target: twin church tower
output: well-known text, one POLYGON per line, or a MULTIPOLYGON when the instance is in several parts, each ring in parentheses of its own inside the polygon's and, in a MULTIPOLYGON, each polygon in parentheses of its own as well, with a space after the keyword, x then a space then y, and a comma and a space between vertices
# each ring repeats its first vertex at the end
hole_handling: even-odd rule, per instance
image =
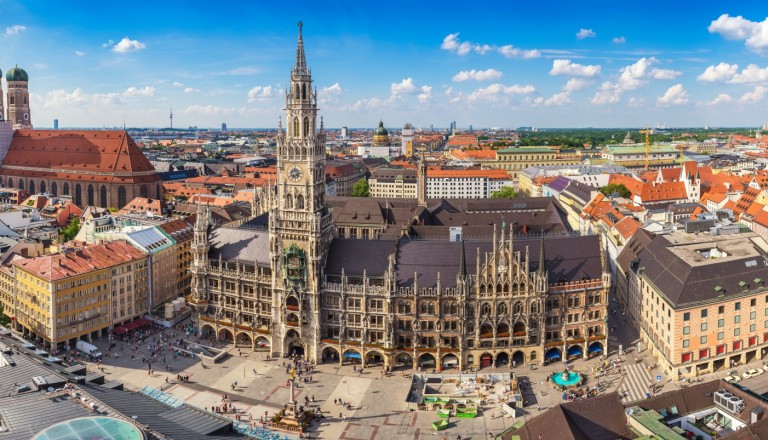
MULTIPOLYGON (((0 83, 0 121, 7 121, 11 123, 13 129, 31 129, 32 125, 30 111, 29 93, 28 84, 28 75, 26 71, 17 66, 7 71, 6 75, 6 79, 8 87, 7 100, 4 99, 4 92, 0 83), (4 103, 7 103, 7 107, 4 107, 4 103)), ((1 76, 3 71, 0 71, 1 76)))

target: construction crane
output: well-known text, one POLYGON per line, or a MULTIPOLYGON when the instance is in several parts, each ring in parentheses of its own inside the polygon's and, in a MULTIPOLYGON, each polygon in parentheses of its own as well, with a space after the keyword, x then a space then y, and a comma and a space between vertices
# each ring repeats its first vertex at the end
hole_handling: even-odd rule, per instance
POLYGON ((645 169, 647 170, 649 169, 650 153, 650 141, 649 134, 650 136, 650 131, 647 126, 646 126, 644 130, 640 130, 640 133, 645 133, 645 169))

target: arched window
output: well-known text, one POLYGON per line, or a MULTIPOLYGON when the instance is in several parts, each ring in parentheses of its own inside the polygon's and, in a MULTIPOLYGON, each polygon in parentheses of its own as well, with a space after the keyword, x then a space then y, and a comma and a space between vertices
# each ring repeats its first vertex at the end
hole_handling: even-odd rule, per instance
POLYGON ((68 182, 65 182, 63 186, 63 195, 69 195, 69 186, 68 182))
POLYGON ((35 189, 35 185, 34 180, 29 179, 29 192, 32 194, 36 194, 35 189))
POLYGON ((87 188, 87 202, 89 206, 91 206, 95 205, 95 193, 93 185, 89 184, 87 188))
POLYGON ((57 196, 57 184, 56 182, 52 182, 51 185, 51 194, 55 196, 56 194, 57 196))
POLYGON ((294 117, 293 124, 292 135, 295 136, 299 136, 300 132, 299 127, 299 121, 298 117, 294 117))
POLYGON ((531 313, 534 314, 539 313, 539 303, 537 302, 533 302, 530 307, 531 309, 531 313))
POLYGON ((285 199, 285 206, 286 208, 291 209, 293 206, 293 199, 291 195, 289 194, 288 194, 285 199))
POLYGON ((74 192, 75 204, 82 208, 83 207, 82 202, 82 193, 80 184, 79 183, 75 185, 74 192))
POLYGON ((12 106, 15 102, 15 98, 12 94, 9 98, 10 98, 10 103, 12 106))
POLYGON ((117 207, 121 209, 122 208, 127 204, 126 195, 126 190, 124 186, 119 186, 118 189, 118 205, 117 207))
POLYGON ((302 195, 298 195, 296 198, 296 209, 304 209, 304 198, 302 195))
POLYGON ((146 198, 148 197, 148 193, 147 186, 145 185, 141 185, 140 188, 140 197, 146 198))
POLYGON ((522 303, 518 301, 517 303, 516 301, 513 307, 513 312, 514 314, 518 314, 522 313, 523 309, 523 307, 522 303))
POLYGON ((497 314, 499 315, 503 315, 507 314, 508 309, 507 308, 507 304, 505 303, 499 303, 497 307, 497 314))
POLYGON ((429 302, 431 303, 428 303, 428 314, 434 315, 435 313, 435 305, 433 302, 429 302))
POLYGON ((481 307, 480 315, 490 315, 491 313, 491 307, 489 303, 484 303, 481 307))
POLYGON ((303 136, 306 137, 309 135, 309 119, 308 117, 304 117, 303 124, 304 127, 303 136))
POLYGON ((9 188, 13 188, 13 180, 14 179, 10 178, 8 180, 8 186, 9 188))
POLYGON ((100 203, 101 207, 105 208, 108 207, 107 204, 107 188, 103 184, 100 190, 100 203))
POLYGON ((306 84, 302 84, 302 96, 301 96, 303 100, 306 99, 306 84))
POLYGON ((46 194, 46 186, 45 182, 41 182, 40 185, 40 192, 44 194, 45 192, 46 194))
POLYGON ((19 179, 19 188, 20 190, 24 190, 25 188, 24 181, 23 179, 19 179))
POLYGON ((295 93, 295 98, 298 99, 300 98, 300 89, 298 84, 296 84, 295 93))

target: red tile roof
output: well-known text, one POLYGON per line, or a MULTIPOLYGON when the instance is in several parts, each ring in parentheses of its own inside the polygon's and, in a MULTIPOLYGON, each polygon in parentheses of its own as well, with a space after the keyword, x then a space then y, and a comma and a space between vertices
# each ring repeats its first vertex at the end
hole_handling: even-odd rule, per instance
POLYGON ((664 182, 655 184, 647 183, 643 185, 642 192, 640 196, 643 203, 664 201, 681 200, 687 199, 687 193, 683 182, 664 182))
POLYGON ((638 221, 631 217, 626 217, 615 223, 614 227, 619 234, 626 240, 627 240, 639 229, 641 225, 638 221))
POLYGON ((142 252, 122 239, 99 245, 88 245, 65 252, 16 261, 13 264, 21 269, 28 271, 45 280, 52 281, 63 279, 110 267, 144 257, 142 252))
POLYGON ((768 211, 761 211, 754 217, 754 222, 768 228, 768 211))
POLYGON ((609 179, 609 183, 618 184, 623 184, 630 192, 632 196, 637 195, 641 193, 643 188, 643 182, 628 176, 619 174, 612 174, 609 179))
POLYGON ((14 134, 11 144, 0 168, 2 174, 7 175, 38 177, 54 177, 72 180, 124 183, 140 183, 160 181, 160 177, 155 172, 154 168, 135 143, 125 131, 89 130, 17 130, 14 134))

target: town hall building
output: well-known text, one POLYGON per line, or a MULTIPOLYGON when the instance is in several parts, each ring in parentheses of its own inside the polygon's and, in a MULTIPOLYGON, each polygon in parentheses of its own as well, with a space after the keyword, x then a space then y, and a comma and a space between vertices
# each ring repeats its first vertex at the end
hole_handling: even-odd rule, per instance
MULTIPOLYGON (((322 119, 318 122, 317 101, 305 55, 300 22, 298 45, 286 101, 285 129, 279 124, 277 152, 277 186, 263 189, 254 202, 254 217, 239 226, 212 227, 206 207, 199 205, 193 244, 193 285, 190 303, 195 307, 197 324, 203 334, 281 356, 300 355, 315 362, 355 362, 388 367, 457 368, 533 364, 585 357, 607 352, 607 296, 611 280, 604 250, 597 235, 579 235, 568 231, 536 234, 516 223, 545 217, 537 199, 519 199, 501 205, 498 200, 477 201, 460 211, 447 212, 460 204, 449 200, 426 200, 426 179, 421 179, 418 199, 397 208, 404 221, 377 237, 341 238, 332 211, 346 202, 325 200, 325 134, 322 119), (461 226, 453 228, 439 221, 462 215, 464 225, 482 215, 483 227, 465 226, 474 233, 464 238, 461 226)), ((355 215, 353 221, 366 222, 365 215, 355 215)))

